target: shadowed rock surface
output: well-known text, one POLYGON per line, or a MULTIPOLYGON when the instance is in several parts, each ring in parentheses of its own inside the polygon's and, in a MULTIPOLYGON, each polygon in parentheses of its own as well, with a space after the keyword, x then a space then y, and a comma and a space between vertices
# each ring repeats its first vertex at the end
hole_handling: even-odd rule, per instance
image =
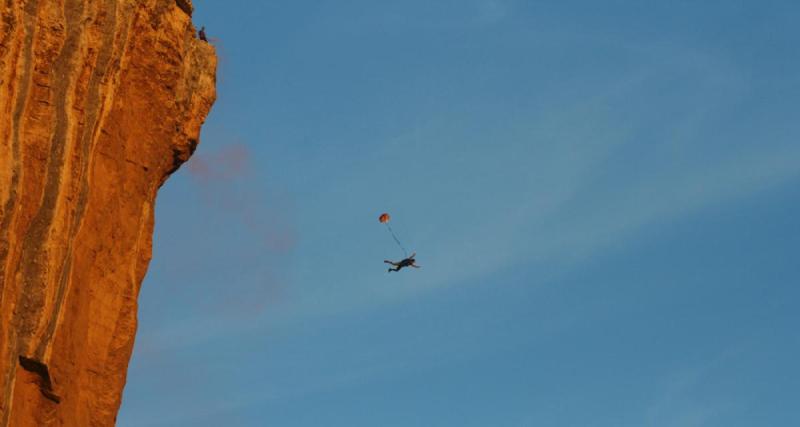
POLYGON ((202 124, 214 101, 216 58, 213 47, 197 39, 191 21, 192 3, 188 0, 0 0, 0 426, 114 426, 135 336, 138 291, 150 260, 155 195, 168 176, 190 157, 196 147, 202 124))

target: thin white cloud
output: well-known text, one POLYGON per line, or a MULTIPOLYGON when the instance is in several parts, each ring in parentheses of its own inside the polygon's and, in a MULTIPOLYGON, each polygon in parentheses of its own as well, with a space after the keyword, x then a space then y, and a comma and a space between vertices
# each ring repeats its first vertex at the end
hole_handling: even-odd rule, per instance
POLYGON ((477 21, 486 24, 495 24, 506 18, 512 11, 512 5, 510 1, 504 0, 479 0, 476 2, 477 16, 478 16, 477 21))
MULTIPOLYGON (((783 141, 732 141, 727 150, 709 132, 709 120, 717 115, 724 117, 727 106, 742 101, 744 82, 734 66, 710 54, 671 46, 647 49, 634 45, 627 48, 641 59, 627 73, 610 77, 584 94, 576 91, 567 99, 553 99, 553 108, 547 111, 520 112, 518 117, 503 123, 483 123, 484 133, 476 136, 463 128, 473 117, 440 116, 368 151, 341 176, 311 179, 319 184, 304 194, 307 204, 296 220, 306 233, 322 241, 347 242, 350 227, 358 227, 365 218, 337 218, 339 209, 344 217, 357 208, 367 212, 384 202, 425 207, 428 211, 418 213, 405 235, 419 253, 423 271, 412 279, 392 276, 393 286, 376 286, 377 275, 348 267, 376 262, 374 254, 349 252, 345 266, 333 259, 341 256, 320 251, 313 242, 300 243, 291 282, 302 283, 286 301, 246 327, 256 329, 266 322, 276 325, 394 302, 435 289, 451 286, 514 265, 542 262, 561 264, 578 262, 608 248, 636 239, 642 229, 724 203, 729 203, 800 177, 800 146, 783 141), (642 97, 663 81, 677 76, 685 81, 684 100, 689 103, 668 117, 654 117, 636 110, 651 101, 642 97), (352 199, 354 194, 375 194, 378 177, 393 187, 371 200, 352 199), (668 152, 663 158, 629 153, 668 152), (658 140, 641 136, 658 129, 658 140), (623 172, 632 166, 644 170, 636 174, 623 172), (717 145, 709 153, 702 150, 710 141, 717 145), (459 216, 451 225, 448 214, 459 216), (400 153, 410 159, 397 162, 400 153)), ((172 343, 165 332, 164 343, 172 343)))
MULTIPOLYGON (((367 305, 371 306, 472 279, 515 264, 538 262, 576 262, 606 248, 635 238, 640 230, 723 203, 727 203, 800 177, 800 146, 782 141, 740 141, 703 153, 708 142, 708 121, 740 98, 742 82, 729 64, 689 49, 682 57, 669 47, 670 63, 662 62, 658 51, 648 51, 649 68, 638 68, 599 90, 545 115, 533 116, 488 135, 496 140, 482 145, 474 136, 460 134, 457 129, 436 127, 412 132, 384 146, 384 151, 370 154, 377 169, 364 175, 387 176, 387 181, 400 180, 384 167, 400 151, 414 151, 421 142, 436 141, 437 145, 424 147, 427 158, 413 160, 420 175, 410 178, 409 190, 393 189, 392 197, 430 208, 428 219, 434 226, 427 227, 424 220, 418 226, 423 229, 410 239, 419 245, 421 262, 429 261, 423 273, 399 287, 375 287, 373 282, 352 283, 343 291, 321 280, 319 293, 313 290, 290 312, 323 315, 367 305), (642 103, 641 94, 673 75, 680 75, 689 82, 686 95, 692 103, 671 117, 649 117, 642 124, 609 108, 628 99, 642 103), (628 168, 646 170, 637 174, 612 176, 604 185, 595 182, 614 171, 624 171, 628 168), (660 128, 659 142, 640 138, 650 126, 660 128), (437 174, 437 163, 452 161, 465 165, 446 165, 447 175, 437 174), (446 215, 458 215, 457 225, 447 224, 446 215), (669 149, 666 158, 645 153, 663 151, 669 149), (469 154, 459 150, 461 144, 472 147, 469 154), (629 152, 642 152, 646 154, 630 158, 629 152)), ((331 188, 345 188, 358 194, 369 193, 366 185, 355 176, 337 180, 317 190, 321 209, 340 195, 331 188)), ((319 277, 309 268, 307 280, 319 277)), ((637 114, 624 107, 622 113, 637 114)))

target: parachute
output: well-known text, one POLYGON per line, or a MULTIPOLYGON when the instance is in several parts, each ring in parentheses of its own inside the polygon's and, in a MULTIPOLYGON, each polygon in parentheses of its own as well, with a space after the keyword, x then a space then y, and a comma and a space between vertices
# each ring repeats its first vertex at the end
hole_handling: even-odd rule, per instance
POLYGON ((388 213, 382 213, 378 219, 380 223, 384 224, 396 243, 404 253, 407 258, 408 256, 407 251, 400 241, 397 237, 389 224, 391 218, 388 213))

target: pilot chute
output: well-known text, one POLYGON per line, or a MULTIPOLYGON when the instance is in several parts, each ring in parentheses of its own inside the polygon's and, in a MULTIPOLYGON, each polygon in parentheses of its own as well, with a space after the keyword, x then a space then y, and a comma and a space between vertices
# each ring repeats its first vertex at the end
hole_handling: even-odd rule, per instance
POLYGON ((408 257, 407 251, 398 238, 390 226, 389 222, 391 218, 388 213, 382 213, 378 219, 380 223, 384 224, 396 243, 404 253, 405 256, 408 257))

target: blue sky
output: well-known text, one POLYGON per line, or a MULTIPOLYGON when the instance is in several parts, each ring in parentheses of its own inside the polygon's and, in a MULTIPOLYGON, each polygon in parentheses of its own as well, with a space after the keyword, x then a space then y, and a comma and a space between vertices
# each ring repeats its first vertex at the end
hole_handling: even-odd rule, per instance
POLYGON ((205 126, 197 155, 162 187, 157 203, 154 257, 140 294, 139 329, 118 424, 122 426, 593 426, 624 427, 797 425, 800 415, 794 408, 800 388, 799 296, 800 192, 800 60, 796 2, 717 1, 703 2, 461 0, 384 2, 383 1, 196 2, 195 23, 205 26, 219 52, 218 100, 205 126), (393 227, 405 245, 417 252, 421 269, 388 275, 382 260, 403 255, 376 217, 385 210, 393 215, 393 227))

